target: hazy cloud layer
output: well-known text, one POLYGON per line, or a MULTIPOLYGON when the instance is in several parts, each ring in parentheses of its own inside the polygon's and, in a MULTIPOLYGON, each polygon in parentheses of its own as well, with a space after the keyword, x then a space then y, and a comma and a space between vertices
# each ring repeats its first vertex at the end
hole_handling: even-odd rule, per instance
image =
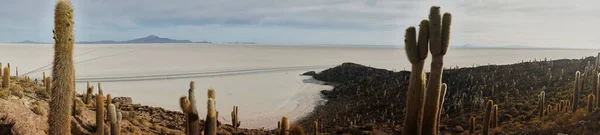
MULTIPOLYGON (((272 44, 380 44, 403 45, 404 28, 413 25, 418 25, 419 21, 427 17, 430 5, 440 5, 443 12, 451 12, 453 16, 453 31, 452 43, 456 45, 466 44, 483 45, 525 45, 545 47, 563 47, 594 48, 600 41, 595 31, 600 31, 600 20, 599 9, 593 6, 600 4, 595 0, 577 0, 573 1, 555 0, 459 0, 455 1, 439 0, 420 1, 414 0, 220 0, 216 1, 206 0, 73 0, 75 11, 77 40, 124 40, 153 34, 163 37, 200 41, 204 40, 220 42, 235 41, 249 41, 272 44)), ((24 40, 51 41, 51 30, 53 26, 53 8, 56 0, 20 0, 3 2, 0 6, 0 42, 10 42, 24 40)))

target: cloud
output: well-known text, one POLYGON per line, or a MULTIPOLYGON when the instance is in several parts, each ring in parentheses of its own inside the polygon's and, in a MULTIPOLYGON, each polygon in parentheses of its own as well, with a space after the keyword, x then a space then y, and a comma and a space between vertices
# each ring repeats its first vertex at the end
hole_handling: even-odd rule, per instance
MULTIPOLYGON (((278 0, 174 0, 170 1, 160 0, 128 1, 118 0, 86 0, 73 2, 76 20, 76 34, 78 40, 124 40, 152 34, 171 38, 216 41, 249 41, 276 44, 315 44, 322 43, 345 44, 385 44, 402 45, 404 29, 409 26, 417 26, 421 19, 427 18, 429 7, 433 5, 440 5, 443 11, 453 13, 452 44, 499 45, 522 45, 564 47, 593 47, 600 39, 595 38, 595 31, 599 31, 600 27, 593 27, 600 22, 597 14, 600 9, 593 6, 600 3, 593 0, 578 0, 570 2, 559 0, 458 0, 454 1, 434 0, 417 1, 413 0, 278 0)), ((0 25, 0 41, 38 40, 51 41, 50 31, 53 26, 53 7, 56 0, 49 1, 31 0, 8 1, 0 7, 0 21, 7 25, 0 25)))

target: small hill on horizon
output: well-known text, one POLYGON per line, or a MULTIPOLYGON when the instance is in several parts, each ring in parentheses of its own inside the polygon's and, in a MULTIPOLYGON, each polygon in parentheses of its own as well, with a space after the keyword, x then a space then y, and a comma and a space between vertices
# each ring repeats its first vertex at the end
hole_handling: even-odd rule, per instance
MULTIPOLYGON (((165 38, 159 37, 155 35, 150 35, 142 38, 141 38, 124 41, 114 41, 110 40, 100 41, 86 41, 78 42, 76 43, 91 44, 110 44, 129 43, 195 43, 189 40, 180 40, 165 38)), ((205 41, 202 43, 211 43, 205 41)))

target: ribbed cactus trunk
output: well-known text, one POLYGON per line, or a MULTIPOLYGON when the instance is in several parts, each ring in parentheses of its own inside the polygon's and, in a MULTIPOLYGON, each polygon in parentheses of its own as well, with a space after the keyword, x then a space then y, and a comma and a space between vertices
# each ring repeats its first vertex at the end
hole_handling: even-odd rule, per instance
POLYGON ((489 135, 489 130, 491 123, 491 119, 493 108, 492 108, 494 104, 492 100, 488 100, 486 104, 485 112, 484 117, 483 131, 482 134, 485 135, 489 135))
POLYGON ((73 98, 73 94, 75 90, 75 71, 73 58, 74 38, 74 29, 73 9, 70 1, 66 0, 59 0, 55 8, 55 30, 54 37, 55 41, 54 50, 54 57, 52 73, 53 81, 51 96, 51 100, 49 104, 50 110, 48 121, 49 127, 49 135, 70 135, 71 127, 70 121, 71 113, 70 109, 72 105, 73 98))
POLYGON ((104 135, 104 114, 104 97, 102 94, 98 94, 96 98, 96 134, 99 135, 104 135))
POLYGON ((205 125, 204 130, 204 135, 216 135, 217 131, 217 121, 215 103, 213 99, 211 98, 209 98, 207 104, 207 116, 205 122, 207 122, 203 125, 205 125))
POLYGON ((432 57, 430 77, 427 84, 427 89, 425 98, 425 102, 423 114, 422 135, 436 135, 439 129, 436 129, 439 117, 440 107, 440 100, 441 90, 443 67, 444 55, 446 54, 449 44, 449 36, 450 30, 451 16, 448 12, 444 14, 443 19, 441 16, 439 7, 435 6, 431 8, 429 17, 430 21, 430 29, 429 33, 430 43, 430 50, 432 57))
POLYGON ((581 74, 578 70, 575 75, 574 88, 574 95, 572 96, 572 100, 573 98, 571 105, 572 103, 572 112, 575 112, 577 110, 579 101, 579 95, 581 86, 580 88, 579 84, 580 86, 580 74, 581 74))

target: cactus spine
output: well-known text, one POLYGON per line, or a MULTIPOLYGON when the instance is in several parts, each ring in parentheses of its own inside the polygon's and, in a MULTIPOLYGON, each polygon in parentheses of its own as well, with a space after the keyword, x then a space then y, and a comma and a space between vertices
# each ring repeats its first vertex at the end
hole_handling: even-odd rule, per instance
POLYGON ((97 135, 104 135, 104 102, 104 98, 102 94, 98 94, 96 100, 96 131, 97 135))
POLYGON ((213 99, 211 98, 209 98, 207 104, 207 116, 205 122, 206 122, 205 124, 204 135, 216 135, 217 131, 217 123, 215 103, 213 99))
POLYGON ((593 112, 595 100, 595 96, 593 94, 589 94, 587 98, 588 98, 587 103, 587 108, 588 112, 591 112, 589 113, 593 112))
POLYGON ((427 135, 436 135, 438 131, 437 126, 440 109, 439 107, 440 101, 441 89, 441 85, 443 69, 443 63, 444 55, 446 54, 449 43, 449 34, 450 30, 451 16, 449 13, 445 13, 443 19, 440 15, 440 8, 434 5, 431 9, 429 17, 430 23, 430 29, 429 33, 430 41, 430 51, 432 55, 432 59, 430 77, 427 84, 427 89, 425 99, 425 104, 423 108, 422 134, 427 135))
POLYGON ((117 114, 115 105, 113 104, 109 104, 108 107, 108 115, 110 123, 111 133, 111 135, 119 135, 120 131, 120 127, 119 122, 120 120, 117 114))
POLYGON ((475 125, 476 121, 475 123, 476 118, 474 116, 470 116, 469 123, 469 134, 473 134, 475 130, 475 127, 476 123, 475 125))
POLYGON ((7 67, 5 67, 3 71, 3 73, 2 80, 3 78, 2 84, 2 88, 8 90, 10 87, 10 69, 7 67))
POLYGON ((234 105, 233 110, 231 113, 232 120, 232 124, 235 129, 239 128, 240 124, 241 126, 241 121, 239 120, 238 113, 238 106, 235 106, 234 105))
POLYGON ((578 70, 575 75, 574 88, 574 95, 572 97, 572 112, 575 112, 576 111, 578 107, 579 97, 580 90, 580 86, 579 86, 581 81, 580 78, 581 74, 578 70))
POLYGON ((491 124, 491 120, 493 108, 492 108, 494 104, 492 100, 488 100, 486 104, 485 115, 484 113, 484 118, 483 133, 481 134, 486 135, 490 134, 489 133, 489 129, 491 124))
POLYGON ((290 124, 289 120, 287 116, 283 116, 281 122, 281 126, 279 130, 279 135, 289 135, 288 131, 290 128, 290 124))
POLYGON ((52 74, 54 85, 52 85, 52 90, 51 94, 52 99, 49 104, 50 110, 48 122, 49 122, 49 135, 70 135, 71 127, 70 121, 71 113, 70 109, 72 105, 73 98, 73 94, 75 90, 75 71, 73 58, 74 38, 74 29, 73 9, 70 1, 66 0, 59 0, 55 8, 55 30, 54 37, 55 41, 54 50, 54 57, 52 74))

